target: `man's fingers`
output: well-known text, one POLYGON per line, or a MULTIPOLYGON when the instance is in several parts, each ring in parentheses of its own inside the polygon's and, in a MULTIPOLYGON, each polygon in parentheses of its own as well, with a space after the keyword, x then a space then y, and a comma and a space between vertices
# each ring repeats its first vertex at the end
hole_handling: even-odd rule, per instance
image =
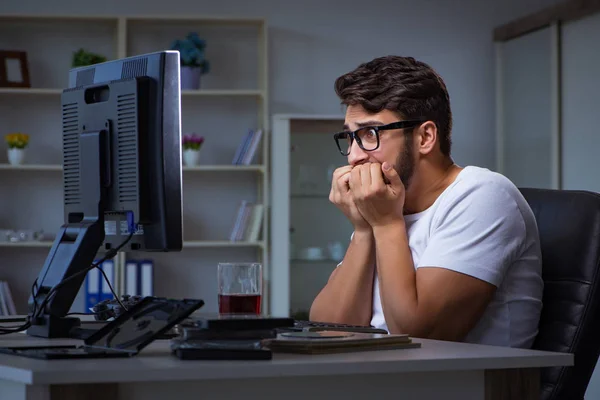
POLYGON ((352 166, 351 165, 347 165, 337 168, 334 172, 332 178, 333 181, 336 181, 340 177, 345 174, 351 171, 352 170, 352 166))
POLYGON ((354 168, 353 168, 350 174, 349 186, 352 191, 354 196, 356 196, 357 195, 361 185, 361 169, 360 167, 356 167, 354 168))
POLYGON ((361 185, 365 188, 367 188, 371 186, 372 176, 371 178, 370 166, 371 164, 364 164, 356 168, 360 168, 361 181, 361 185))
POLYGON ((351 170, 349 170, 343 174, 338 176, 335 182, 336 182, 337 190, 341 193, 346 193, 349 189, 349 182, 351 174, 351 170))
POLYGON ((372 188, 376 190, 381 189, 385 187, 384 176, 382 172, 382 167, 380 163, 373 163, 370 165, 371 183, 372 188))

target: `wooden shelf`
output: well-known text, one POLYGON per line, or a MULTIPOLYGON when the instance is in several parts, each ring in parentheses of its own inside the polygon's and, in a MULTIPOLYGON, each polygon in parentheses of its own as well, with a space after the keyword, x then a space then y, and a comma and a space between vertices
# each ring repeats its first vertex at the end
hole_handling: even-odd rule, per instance
MULTIPOLYGON (((252 171, 263 173, 266 168, 262 165, 200 165, 202 166, 190 167, 182 167, 182 170, 186 172, 254 172, 252 171)), ((34 164, 13 165, 9 164, 0 164, 0 170, 18 170, 41 171, 62 171, 62 165, 56 164, 57 165, 34 164)))
POLYGON ((27 248, 35 247, 50 248, 54 242, 50 241, 25 241, 23 242, 0 242, 0 247, 29 247, 27 248))
POLYGON ((237 90, 233 89, 229 90, 225 89, 201 89, 199 90, 182 90, 181 93, 182 97, 205 96, 215 97, 222 96, 224 97, 229 96, 233 97, 240 96, 250 96, 263 97, 263 92, 259 90, 237 90))
POLYGON ((290 263, 299 264, 331 264, 336 265, 340 263, 341 261, 342 260, 338 261, 328 258, 316 259, 300 259, 296 258, 294 259, 290 259, 290 263))
POLYGON ((62 89, 48 88, 0 88, 0 95, 4 94, 9 95, 58 95, 62 94, 62 89))
POLYGON ((201 166, 189 167, 183 167, 183 172, 226 172, 253 172, 251 171, 262 172, 266 171, 263 165, 199 165, 201 166))
POLYGON ((296 198, 315 199, 328 199, 329 197, 329 193, 325 194, 326 193, 316 194, 306 194, 296 193, 292 193, 291 195, 290 193, 290 198, 296 198))
POLYGON ((62 171, 62 165, 58 165, 32 164, 15 165, 7 164, 0 164, 0 170, 19 170, 42 171, 62 171))
POLYGON ((214 247, 257 247, 264 248, 264 242, 260 241, 256 242, 230 241, 225 240, 223 241, 184 241, 183 248, 191 248, 214 247))
MULTIPOLYGON (((261 90, 210 89, 202 89, 198 90, 181 90, 181 97, 200 97, 204 96, 209 97, 264 97, 261 90)), ((0 88, 0 95, 61 95, 64 90, 60 88, 0 88)))

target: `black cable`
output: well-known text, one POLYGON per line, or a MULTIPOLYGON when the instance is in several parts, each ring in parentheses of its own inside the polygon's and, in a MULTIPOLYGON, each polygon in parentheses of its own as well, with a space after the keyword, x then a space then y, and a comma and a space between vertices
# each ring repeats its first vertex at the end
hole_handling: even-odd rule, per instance
MULTIPOLYGON (((32 324, 32 319, 38 317, 38 313, 44 310, 47 304, 58 289, 71 280, 83 274, 87 274, 91 269, 96 268, 105 261, 114 257, 118 252, 122 248, 130 241, 135 231, 132 231, 124 241, 117 247, 108 251, 103 258, 98 261, 87 268, 72 275, 64 279, 52 288, 48 293, 38 309, 37 296, 37 290, 34 289, 37 287, 37 277, 32 286, 32 296, 34 304, 33 309, 30 316, 27 317, 27 321, 22 325, 17 327, 0 327, 0 335, 19 332, 29 328, 32 324)), ((111 290, 121 305, 122 305, 121 301, 119 300, 107 279, 107 281, 111 290)), ((99 268, 106 280, 107 278, 103 270, 99 268)))
MULTIPOLYGON (((124 247, 131 239, 134 233, 135 232, 131 232, 127 238, 120 245, 113 249, 111 249, 98 261, 87 268, 74 274, 63 280, 56 285, 49 291, 44 300, 40 306, 40 311, 44 310, 46 305, 50 300, 52 296, 56 294, 57 290, 65 284, 76 277, 87 274, 90 270, 94 268, 98 268, 103 262, 114 257, 122 247, 124 247)), ((34 318, 38 316, 32 312, 34 318)), ((34 304, 36 302, 34 296, 34 304)))
MULTIPOLYGON (((103 269, 98 266, 99 267, 95 267, 102 273, 104 279, 108 285, 109 288, 114 297, 122 308, 126 311, 129 310, 125 306, 121 301, 112 286, 106 274, 103 269)), ((98 313, 86 313, 72 312, 65 315, 95 315, 98 313)))

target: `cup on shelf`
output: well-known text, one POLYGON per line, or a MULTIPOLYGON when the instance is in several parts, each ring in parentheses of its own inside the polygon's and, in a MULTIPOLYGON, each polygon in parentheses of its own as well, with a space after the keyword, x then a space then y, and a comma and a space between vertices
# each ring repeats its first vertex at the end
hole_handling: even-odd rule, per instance
POLYGON ((2 236, 5 241, 13 243, 22 242, 40 241, 44 239, 44 231, 42 230, 21 229, 19 230, 4 230, 0 231, 2 236))
POLYGON ((303 259, 310 260, 321 260, 325 257, 324 256, 322 248, 318 247, 308 247, 303 249, 300 253, 300 257, 303 259))
POLYGON ((343 259, 344 255, 344 248, 341 242, 337 241, 328 244, 328 249, 330 258, 335 261, 340 261, 343 259))

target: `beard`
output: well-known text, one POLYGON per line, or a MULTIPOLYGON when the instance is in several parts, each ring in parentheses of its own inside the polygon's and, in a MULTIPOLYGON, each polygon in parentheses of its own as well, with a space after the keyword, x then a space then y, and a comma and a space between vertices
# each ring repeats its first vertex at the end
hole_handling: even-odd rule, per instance
POLYGON ((394 167, 400 178, 405 188, 408 189, 415 170, 415 159, 412 147, 413 141, 413 135, 408 133, 405 137, 405 140, 402 152, 398 156, 395 163, 394 167))

